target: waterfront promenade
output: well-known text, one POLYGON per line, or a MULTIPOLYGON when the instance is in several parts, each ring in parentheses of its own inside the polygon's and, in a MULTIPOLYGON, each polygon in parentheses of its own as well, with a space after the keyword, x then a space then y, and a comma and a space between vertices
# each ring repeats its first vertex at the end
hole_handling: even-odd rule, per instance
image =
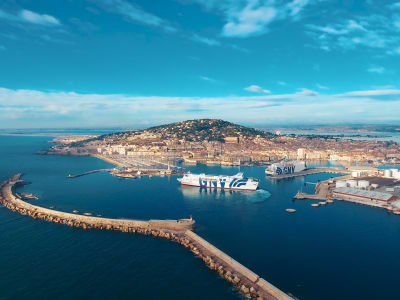
POLYGON ((33 218, 80 228, 85 229, 111 230, 129 233, 139 233, 169 239, 178 243, 190 250, 193 254, 202 259, 209 268, 217 272, 220 276, 234 285, 239 292, 249 298, 258 300, 267 299, 276 300, 280 299, 285 300, 294 299, 283 292, 223 252, 200 237, 192 231, 195 222, 191 219, 169 220, 151 220, 145 221, 141 220, 119 219, 115 219, 100 217, 95 217, 73 214, 50 209, 30 204, 15 196, 13 192, 13 188, 23 183, 21 180, 21 174, 16 174, 0 185, 0 201, 3 205, 11 210, 33 218))

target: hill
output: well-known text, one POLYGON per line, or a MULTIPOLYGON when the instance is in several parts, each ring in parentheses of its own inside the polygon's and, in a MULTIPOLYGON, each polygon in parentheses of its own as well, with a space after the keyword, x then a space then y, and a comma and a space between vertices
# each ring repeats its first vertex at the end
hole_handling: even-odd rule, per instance
POLYGON ((153 127, 146 130, 151 133, 160 134, 162 138, 167 138, 165 139, 173 138, 184 139, 188 141, 219 141, 224 142, 224 137, 254 137, 258 136, 265 137, 270 137, 272 134, 260 130, 239 125, 219 119, 201 119, 199 120, 191 120, 153 127))
POLYGON ((274 136, 273 134, 260 130, 243 126, 222 120, 216 119, 201 119, 197 120, 190 120, 152 127, 151 128, 135 131, 129 131, 103 135, 96 138, 72 144, 71 146, 83 146, 89 143, 103 143, 116 144, 120 143, 124 144, 128 141, 149 140, 155 139, 162 140, 178 139, 190 142, 217 141, 224 142, 224 137, 239 137, 254 138, 258 136, 260 137, 267 138, 274 136))

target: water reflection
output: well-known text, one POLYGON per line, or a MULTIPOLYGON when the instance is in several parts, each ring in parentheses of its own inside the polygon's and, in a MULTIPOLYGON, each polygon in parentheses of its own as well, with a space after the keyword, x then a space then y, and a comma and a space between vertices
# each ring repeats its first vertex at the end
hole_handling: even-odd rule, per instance
POLYGON ((259 189, 255 191, 248 191, 216 189, 204 188, 195 187, 187 186, 181 186, 180 189, 185 199, 206 201, 213 200, 235 200, 235 201, 239 200, 254 203, 265 201, 267 199, 271 196, 270 192, 262 189, 259 189))

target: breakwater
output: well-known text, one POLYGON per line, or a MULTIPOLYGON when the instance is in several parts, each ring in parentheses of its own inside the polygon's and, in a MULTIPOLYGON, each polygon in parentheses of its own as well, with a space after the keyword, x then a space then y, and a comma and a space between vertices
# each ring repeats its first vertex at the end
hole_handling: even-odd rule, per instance
POLYGON ((139 233, 168 239, 176 242, 188 249, 195 255, 203 260, 209 268, 217 272, 221 277, 230 282, 244 295, 252 299, 262 300, 263 299, 293 299, 232 258, 197 235, 191 230, 195 222, 191 219, 169 220, 151 220, 145 221, 139 220, 117 219, 79 215, 53 210, 38 206, 33 205, 22 200, 14 195, 13 188, 23 183, 21 180, 21 174, 17 174, 1 184, 0 189, 0 202, 6 207, 13 211, 39 219, 85 229, 113 230, 129 233, 139 233))
POLYGON ((71 174, 66 177, 68 178, 75 178, 83 176, 92 174, 100 172, 111 172, 115 169, 97 169, 99 170, 94 170, 83 173, 78 174, 74 175, 71 175, 71 174))

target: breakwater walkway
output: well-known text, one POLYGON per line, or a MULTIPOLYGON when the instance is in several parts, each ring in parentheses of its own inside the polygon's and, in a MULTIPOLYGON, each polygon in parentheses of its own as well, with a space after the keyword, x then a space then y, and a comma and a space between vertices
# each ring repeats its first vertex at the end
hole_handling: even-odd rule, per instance
POLYGON ((71 175, 71 174, 66 177, 69 178, 75 178, 91 174, 101 172, 111 172, 115 169, 96 169, 98 170, 94 170, 83 173, 78 174, 74 175, 71 175))
POLYGON ((209 268, 217 272, 221 277, 230 282, 244 295, 249 298, 260 300, 266 299, 271 300, 289 300, 293 298, 280 290, 214 246, 203 239, 192 231, 193 226, 195 222, 191 219, 169 220, 148 220, 148 221, 124 219, 115 219, 72 214, 33 205, 22 200, 14 195, 13 188, 23 183, 21 179, 22 174, 16 174, 0 185, 0 202, 6 207, 13 211, 39 219, 85 229, 115 230, 130 233, 139 233, 168 239, 177 242, 189 250, 195 255, 204 261, 209 268))

